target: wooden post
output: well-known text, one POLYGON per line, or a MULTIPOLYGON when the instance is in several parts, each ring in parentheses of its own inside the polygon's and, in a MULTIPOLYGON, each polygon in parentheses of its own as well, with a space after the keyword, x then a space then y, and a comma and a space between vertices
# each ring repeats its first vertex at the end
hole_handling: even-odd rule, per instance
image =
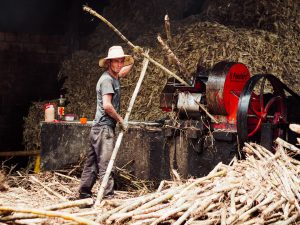
MULTIPOLYGON (((98 191, 97 198, 94 206, 96 206, 100 205, 102 199, 104 194, 104 191, 107 185, 114 163, 116 157, 123 137, 124 133, 125 132, 121 131, 118 136, 112 155, 107 168, 100 187, 98 191)), ((124 120, 125 124, 127 124, 133 106, 143 80, 147 69, 149 60, 145 58, 144 58, 142 70, 134 91, 129 104, 124 120)), ((147 55, 149 51, 146 51, 147 55)))

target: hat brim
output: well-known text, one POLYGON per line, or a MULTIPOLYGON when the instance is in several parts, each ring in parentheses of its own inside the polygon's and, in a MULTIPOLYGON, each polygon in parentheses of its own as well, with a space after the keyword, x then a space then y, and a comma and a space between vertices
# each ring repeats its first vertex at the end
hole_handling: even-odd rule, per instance
MULTIPOLYGON (((130 65, 134 63, 134 60, 132 56, 128 55, 124 55, 123 57, 119 57, 117 58, 122 58, 124 57, 125 58, 124 62, 124 66, 130 65)), ((99 60, 99 66, 103 68, 106 68, 107 66, 107 65, 106 61, 110 59, 115 59, 113 58, 105 57, 107 58, 103 58, 99 60)))

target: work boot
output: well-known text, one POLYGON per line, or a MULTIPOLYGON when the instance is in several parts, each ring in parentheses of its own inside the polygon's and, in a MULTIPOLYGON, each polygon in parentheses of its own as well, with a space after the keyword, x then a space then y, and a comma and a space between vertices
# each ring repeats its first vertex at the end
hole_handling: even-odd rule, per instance
POLYGON ((90 193, 79 193, 79 199, 81 199, 92 198, 92 194, 90 193))
MULTIPOLYGON (((79 193, 79 199, 83 199, 92 198, 92 194, 90 193, 79 193)), ((89 208, 91 208, 93 206, 94 202, 94 199, 91 204, 88 204, 79 206, 80 209, 89 208)))

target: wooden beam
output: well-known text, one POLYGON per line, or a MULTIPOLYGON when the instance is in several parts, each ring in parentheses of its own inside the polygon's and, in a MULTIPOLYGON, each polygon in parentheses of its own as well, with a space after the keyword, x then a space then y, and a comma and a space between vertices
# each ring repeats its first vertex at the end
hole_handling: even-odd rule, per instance
POLYGON ((0 151, 0 157, 4 157, 19 156, 32 156, 40 154, 40 151, 38 150, 30 150, 28 151, 0 151))

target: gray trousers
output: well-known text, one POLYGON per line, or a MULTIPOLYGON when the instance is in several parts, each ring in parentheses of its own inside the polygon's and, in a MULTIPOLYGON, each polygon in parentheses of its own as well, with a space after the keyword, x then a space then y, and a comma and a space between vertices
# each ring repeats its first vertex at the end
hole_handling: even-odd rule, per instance
MULTIPOLYGON (((79 192, 84 193, 91 194, 92 188, 96 181, 98 173, 101 181, 104 176, 109 162, 114 148, 115 140, 114 128, 107 125, 102 126, 96 126, 91 128, 89 139, 90 137, 90 146, 87 151, 85 165, 81 177, 79 192)), ((104 196, 109 194, 113 194, 114 189, 114 181, 111 175, 110 177, 107 186, 104 192, 104 196)))

